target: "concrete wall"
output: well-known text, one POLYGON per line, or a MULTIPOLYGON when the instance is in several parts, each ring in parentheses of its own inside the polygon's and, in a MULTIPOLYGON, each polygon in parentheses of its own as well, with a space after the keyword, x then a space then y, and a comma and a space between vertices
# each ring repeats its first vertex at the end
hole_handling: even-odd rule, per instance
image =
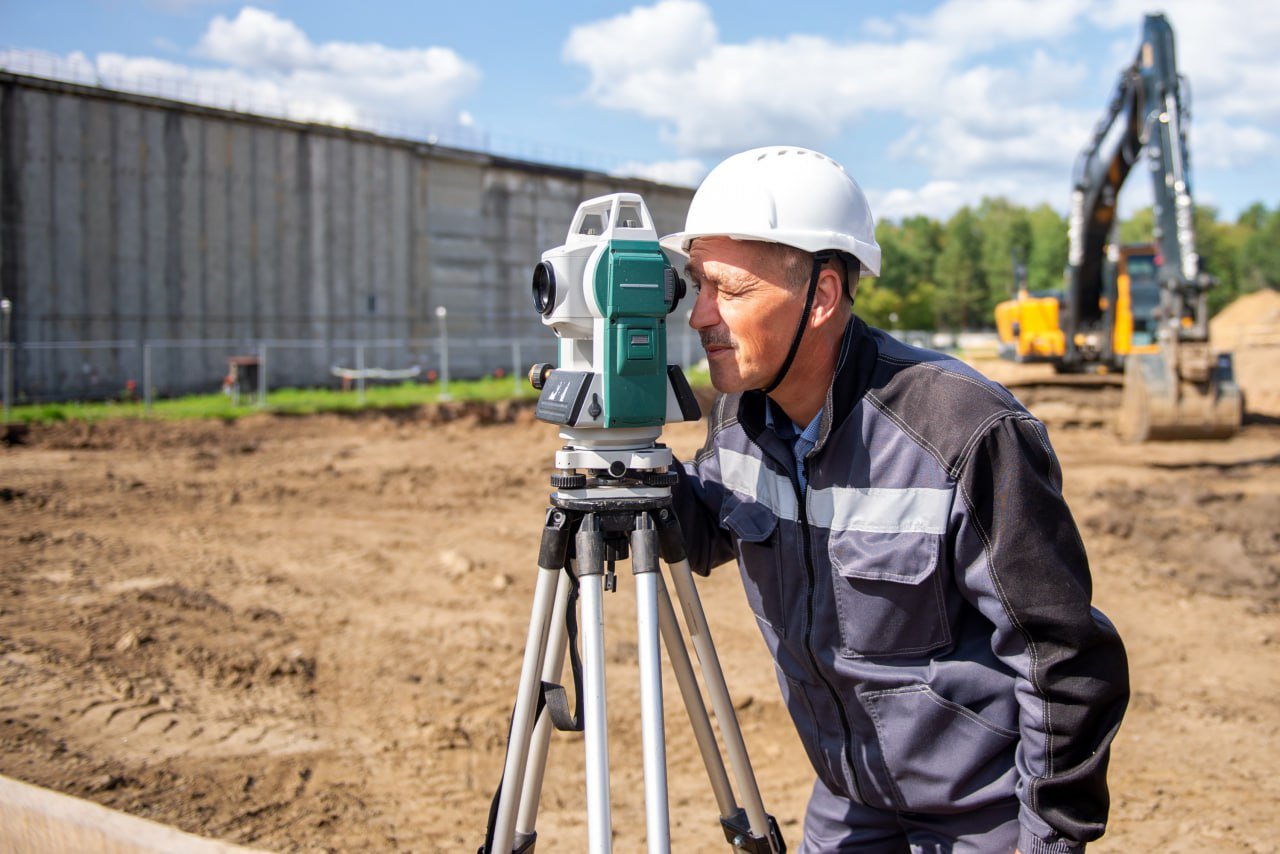
MULTIPOLYGON (((116 395, 130 378, 141 383, 142 341, 271 340, 289 342, 271 349, 271 385, 328 385, 330 364, 353 365, 354 351, 335 342, 353 339, 425 339, 437 335, 436 306, 447 307, 453 376, 477 375, 510 363, 509 347, 480 349, 465 342, 482 337, 546 339, 544 358, 551 358, 554 342, 533 314, 529 293, 530 270, 543 250, 560 244, 579 200, 622 189, 643 194, 662 233, 679 229, 693 191, 581 170, 541 165, 330 127, 295 123, 0 72, 0 294, 13 300, 18 394, 32 400, 116 395), (139 346, 45 351, 21 345, 54 341, 124 341, 139 346)), ((161 394, 216 389, 237 345, 198 348, 155 347, 151 385, 161 394)), ((368 352, 370 367, 438 366, 433 346, 368 352)))
POLYGON ((0 850, 12 854, 81 854, 88 851, 97 854, 170 854, 177 851, 186 854, 266 854, 261 851, 189 834, 174 828, 101 806, 97 804, 5 777, 0 777, 0 850))

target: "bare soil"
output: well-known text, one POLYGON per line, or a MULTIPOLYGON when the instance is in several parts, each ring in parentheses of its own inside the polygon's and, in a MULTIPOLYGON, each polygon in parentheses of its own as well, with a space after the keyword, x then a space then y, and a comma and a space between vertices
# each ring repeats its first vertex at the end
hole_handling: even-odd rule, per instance
MULTIPOLYGON (((388 416, 254 417, 231 423, 57 425, 31 431, 25 444, 0 450, 0 772, 206 835, 280 851, 475 851, 498 775, 528 617, 556 431, 519 413, 485 410, 388 416)), ((1112 760, 1113 819, 1097 851, 1277 851, 1280 831, 1280 425, 1254 422, 1230 442, 1122 446, 1088 414, 1086 402, 1039 401, 1065 469, 1065 488, 1091 556, 1097 603, 1118 624, 1130 651, 1134 696, 1112 760)), ((773 673, 733 568, 724 566, 700 587, 768 807, 795 843, 812 777, 780 700, 773 673)), ((626 571, 606 603, 614 817, 619 851, 638 851, 644 834, 632 588, 626 571)), ((724 851, 715 804, 668 674, 669 781, 675 851, 724 851)), ((548 851, 586 848, 581 739, 556 735, 538 827, 548 851)), ((686 458, 702 440, 701 425, 680 425, 663 438, 686 458)))

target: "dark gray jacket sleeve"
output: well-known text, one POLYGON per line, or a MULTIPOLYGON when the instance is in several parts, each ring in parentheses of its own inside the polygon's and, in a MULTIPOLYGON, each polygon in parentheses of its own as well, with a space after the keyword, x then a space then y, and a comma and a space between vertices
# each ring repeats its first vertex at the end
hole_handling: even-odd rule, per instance
POLYGON ((1061 492, 1061 472, 1042 423, 1016 414, 998 421, 974 442, 967 458, 959 462, 959 501, 964 502, 955 536, 955 574, 964 594, 994 625, 992 649, 1016 673, 1021 735, 1016 757, 1022 829, 1020 847, 1023 853, 1071 850, 1103 834, 1109 806, 1106 773, 1110 746, 1129 699, 1126 654, 1114 626, 1091 605, 1091 581, 1085 549, 1061 492))
POLYGON ((724 414, 729 399, 722 396, 717 399, 709 419, 707 439, 693 461, 672 466, 680 478, 672 491, 674 509, 680 522, 691 569, 701 575, 708 575, 711 569, 734 558, 736 554, 731 534, 720 525, 720 511, 724 496, 724 488, 720 477, 719 460, 715 450, 715 435, 724 423, 724 414))

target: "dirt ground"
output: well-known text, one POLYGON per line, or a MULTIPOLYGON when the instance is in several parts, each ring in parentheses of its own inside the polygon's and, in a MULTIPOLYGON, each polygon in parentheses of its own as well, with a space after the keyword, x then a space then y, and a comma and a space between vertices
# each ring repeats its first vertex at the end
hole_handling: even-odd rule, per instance
MULTIPOLYGON (((280 851, 475 851, 498 775, 528 618, 555 431, 519 412, 509 423, 490 423, 492 412, 447 416, 255 417, 232 423, 58 425, 33 431, 27 444, 0 451, 0 772, 210 836, 280 851)), ((1106 395, 1089 399, 1036 398, 1064 465, 1067 494, 1091 556, 1097 604, 1118 624, 1130 653, 1134 696, 1112 762, 1113 819, 1097 851, 1277 851, 1280 829, 1280 425, 1265 417, 1228 442, 1122 446, 1086 412, 1108 406, 1106 395)), ((699 585, 767 805, 794 844, 811 780, 734 570, 727 566, 699 585)), ((606 599, 614 817, 618 851, 640 850, 644 818, 630 574, 619 573, 619 592, 606 599)), ((669 779, 675 851, 724 851, 715 805, 668 673, 669 779)), ((548 851, 586 848, 581 739, 556 734, 538 828, 548 851)), ((684 457, 703 440, 701 425, 680 425, 663 436, 684 457)))

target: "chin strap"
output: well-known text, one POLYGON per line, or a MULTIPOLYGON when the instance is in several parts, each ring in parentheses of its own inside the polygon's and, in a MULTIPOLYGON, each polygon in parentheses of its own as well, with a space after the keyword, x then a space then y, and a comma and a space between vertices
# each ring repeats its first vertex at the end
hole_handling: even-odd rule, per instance
POLYGON ((799 346, 806 330, 820 272, 823 266, 838 253, 827 251, 816 253, 813 257, 813 264, 810 278, 807 289, 804 305, 796 331, 786 357, 778 373, 770 384, 761 390, 764 394, 769 394, 779 386, 786 376, 798 351, 799 346))

